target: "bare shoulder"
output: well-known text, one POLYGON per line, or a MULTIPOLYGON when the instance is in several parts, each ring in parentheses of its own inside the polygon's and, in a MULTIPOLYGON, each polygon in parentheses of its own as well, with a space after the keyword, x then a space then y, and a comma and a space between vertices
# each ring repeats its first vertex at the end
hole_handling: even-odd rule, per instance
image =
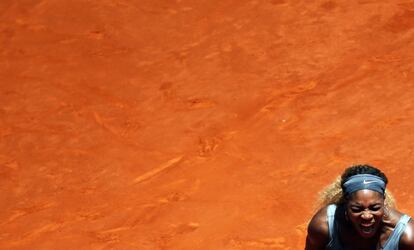
POLYGON ((404 232, 402 236, 401 236, 399 249, 402 250, 414 250, 414 221, 411 219, 410 219, 404 232))
POLYGON ((329 239, 329 230, 327 218, 327 207, 323 207, 314 215, 309 223, 308 228, 308 232, 306 240, 306 250, 311 250, 324 249, 328 243, 329 239))
POLYGON ((329 233, 328 223, 327 218, 327 207, 324 207, 320 209, 319 210, 312 218, 309 224, 308 229, 308 234, 309 232, 309 231, 317 233, 322 233, 328 235, 329 233))

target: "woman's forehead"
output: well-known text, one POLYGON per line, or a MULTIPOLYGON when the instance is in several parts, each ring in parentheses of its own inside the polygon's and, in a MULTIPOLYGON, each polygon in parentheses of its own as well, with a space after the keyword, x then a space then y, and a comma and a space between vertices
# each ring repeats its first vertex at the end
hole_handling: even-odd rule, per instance
POLYGON ((365 190, 360 190, 351 194, 349 198, 349 202, 356 203, 375 203, 382 202, 384 201, 384 197, 382 194, 372 190, 364 189, 365 190))

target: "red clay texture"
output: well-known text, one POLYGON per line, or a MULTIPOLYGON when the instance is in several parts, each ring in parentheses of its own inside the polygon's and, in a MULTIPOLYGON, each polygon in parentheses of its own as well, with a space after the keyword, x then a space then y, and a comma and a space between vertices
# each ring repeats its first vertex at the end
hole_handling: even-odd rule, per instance
POLYGON ((22 1, 2 0, 0 4, 0 249, 189 249, 223 250, 242 249, 303 249, 307 222, 314 211, 317 193, 351 164, 368 163, 381 168, 390 178, 389 189, 394 193, 401 210, 414 216, 413 178, 414 122, 414 2, 407 0, 298 1, 276 0, 252 1, 160 0, 73 0, 69 1, 29 0, 22 1))

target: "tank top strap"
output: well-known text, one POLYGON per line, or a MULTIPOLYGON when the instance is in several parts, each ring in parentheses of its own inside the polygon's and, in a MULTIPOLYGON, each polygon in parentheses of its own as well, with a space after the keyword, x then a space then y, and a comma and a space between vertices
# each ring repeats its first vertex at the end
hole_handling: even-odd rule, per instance
POLYGON ((396 226, 384 245, 384 246, 383 250, 393 250, 398 249, 399 242, 401 237, 405 230, 410 219, 411 219, 410 216, 403 214, 405 215, 402 215, 396 226))
POLYGON ((332 204, 327 207, 327 216, 329 232, 330 241, 332 241, 334 237, 335 230, 334 225, 334 221, 335 217, 336 205, 334 204, 332 204))

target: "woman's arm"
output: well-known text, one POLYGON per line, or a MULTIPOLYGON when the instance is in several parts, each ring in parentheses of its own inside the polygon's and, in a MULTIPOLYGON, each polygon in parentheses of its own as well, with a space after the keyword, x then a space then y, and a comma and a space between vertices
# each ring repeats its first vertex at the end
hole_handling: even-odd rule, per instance
POLYGON ((306 239, 306 243, 305 250, 324 250, 326 247, 329 241, 329 229, 327 219, 327 208, 325 207, 318 211, 313 217, 310 222, 308 226, 308 233, 306 239))

